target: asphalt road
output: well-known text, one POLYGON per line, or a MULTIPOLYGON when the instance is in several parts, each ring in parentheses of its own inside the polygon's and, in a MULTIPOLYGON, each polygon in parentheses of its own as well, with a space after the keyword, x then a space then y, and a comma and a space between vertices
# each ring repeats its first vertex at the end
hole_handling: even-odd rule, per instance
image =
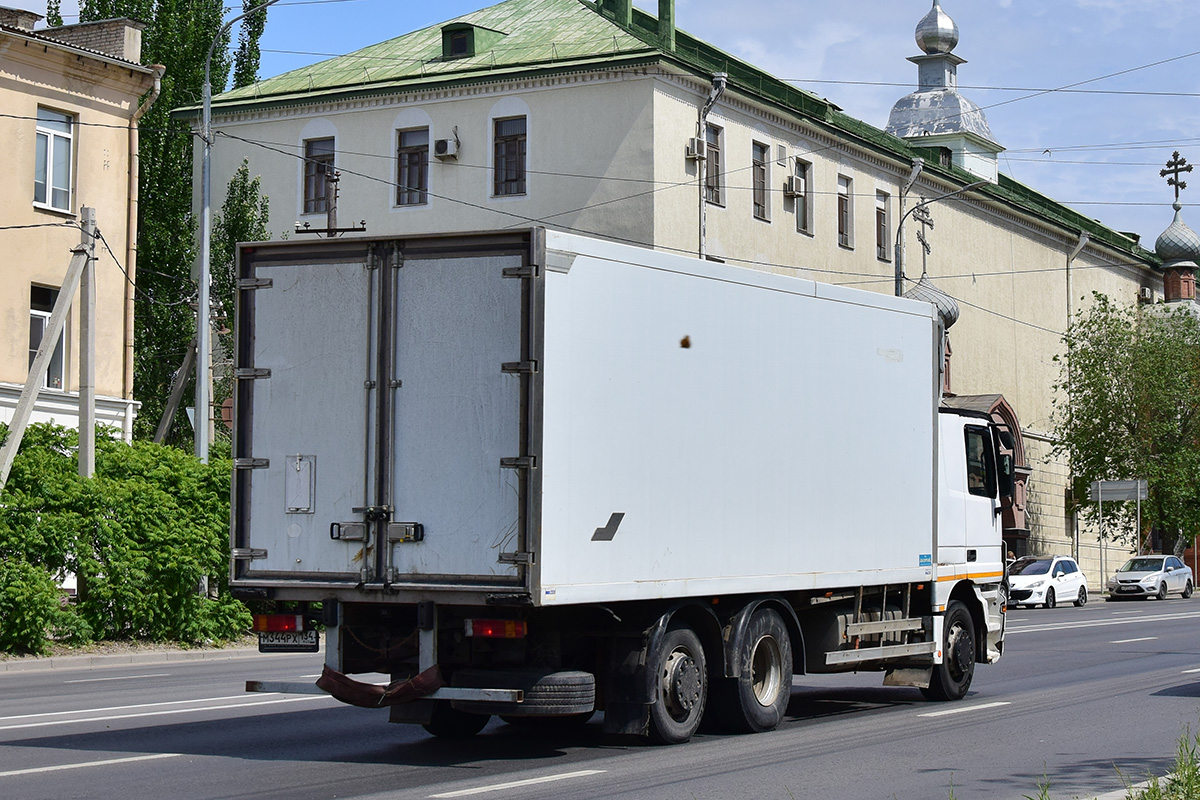
POLYGON ((937 798, 1016 800, 1037 793, 1038 783, 1048 779, 1052 798, 1090 797, 1120 789, 1123 775, 1133 781, 1169 771, 1178 737, 1185 729, 1200 730, 1200 601, 1170 600, 1011 611, 1006 655, 997 666, 979 667, 971 694, 958 704, 928 703, 913 689, 883 688, 878 673, 797 678, 786 722, 773 733, 750 736, 701 735, 685 746, 661 748, 603 736, 596 722, 576 731, 534 733, 496 721, 467 743, 435 740, 419 728, 387 724, 386 713, 346 707, 322 696, 244 694, 245 679, 311 680, 321 668, 316 656, 250 656, 217 661, 150 663, 0 673, 0 798, 374 798, 762 798, 839 800, 937 798))

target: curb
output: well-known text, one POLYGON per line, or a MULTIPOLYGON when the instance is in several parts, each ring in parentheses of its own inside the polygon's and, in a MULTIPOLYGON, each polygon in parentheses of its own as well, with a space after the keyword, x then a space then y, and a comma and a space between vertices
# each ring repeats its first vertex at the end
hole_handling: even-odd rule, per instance
POLYGON ((25 658, 0 661, 0 673, 15 672, 28 672, 91 668, 96 667, 208 660, 228 660, 254 658, 263 655, 255 648, 228 648, 230 649, 157 651, 134 653, 82 655, 41 658, 25 658))

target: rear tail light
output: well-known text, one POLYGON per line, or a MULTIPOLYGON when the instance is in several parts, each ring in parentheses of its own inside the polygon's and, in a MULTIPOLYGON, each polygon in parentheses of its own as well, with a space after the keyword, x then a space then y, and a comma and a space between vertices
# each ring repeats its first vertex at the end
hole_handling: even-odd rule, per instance
POLYGON ((528 630, 526 621, 495 619, 466 619, 465 624, 465 635, 469 637, 492 638, 525 638, 528 630))
POLYGON ((306 629, 303 616, 297 615, 271 614, 273 615, 254 615, 252 631, 261 632, 275 632, 302 631, 306 629))

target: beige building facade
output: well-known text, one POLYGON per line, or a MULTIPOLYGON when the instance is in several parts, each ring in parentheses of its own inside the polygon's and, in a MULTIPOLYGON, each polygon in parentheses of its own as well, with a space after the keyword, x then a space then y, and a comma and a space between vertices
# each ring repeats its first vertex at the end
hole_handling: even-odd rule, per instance
MULTIPOLYGON (((0 121, 0 149, 5 155, 9 180, 0 196, 0 256, 4 280, 0 281, 0 326, 10 334, 0 339, 0 421, 10 422, 75 249, 82 241, 80 209, 94 208, 100 240, 96 242, 95 380, 98 424, 114 427, 129 441, 138 405, 133 399, 133 288, 136 277, 137 120, 153 100, 160 71, 140 64, 141 24, 126 19, 34 30, 39 15, 0 7, 0 106, 6 114, 0 121)), ((32 418, 77 428, 79 416, 80 307, 76 296, 37 398, 32 418)))
MULTIPOLYGON (((674 29, 673 3, 657 19, 619 0, 510 0, 497 6, 216 97, 214 101, 214 207, 219 208, 224 183, 244 158, 269 198, 273 236, 324 228, 331 196, 323 175, 338 171, 337 217, 343 227, 363 221, 369 235, 444 232, 541 225, 724 261, 745 267, 890 293, 896 280, 898 239, 905 256, 906 290, 927 270, 932 283, 956 301, 962 314, 952 329, 951 392, 957 396, 1002 394, 1019 418, 1030 475, 1022 546, 1033 552, 1076 553, 1097 590, 1101 581, 1095 538, 1079 534, 1067 508, 1068 468, 1052 456, 1053 391, 1066 321, 1097 290, 1126 303, 1162 299, 1158 258, 1140 246, 1136 236, 1114 231, 997 172, 995 156, 1003 148, 980 133, 938 130, 932 141, 898 136, 857 121, 820 97, 801 91, 674 29), (931 248, 925 260, 912 212, 917 202, 955 193, 926 207, 937 223, 924 234, 931 248)), ((952 60, 952 46, 933 42, 920 63, 952 60)), ((830 330, 827 347, 838 347, 838 333, 830 330)))

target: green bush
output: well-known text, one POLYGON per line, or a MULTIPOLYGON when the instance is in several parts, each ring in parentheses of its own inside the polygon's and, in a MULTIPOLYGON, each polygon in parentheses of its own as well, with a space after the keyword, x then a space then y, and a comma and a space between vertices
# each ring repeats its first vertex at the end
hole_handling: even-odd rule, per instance
POLYGON ((189 643, 225 640, 244 634, 250 623, 245 607, 229 595, 227 583, 230 461, 216 458, 208 466, 178 449, 142 442, 127 445, 108 437, 97 437, 95 477, 85 480, 77 477, 75 432, 57 426, 33 425, 27 431, 4 492, 0 497, 0 555, 5 562, 34 567, 46 578, 39 584, 26 569, 12 585, 54 586, 52 575, 66 570, 76 573, 79 584, 77 604, 50 616, 30 614, 22 632, 24 645, 10 645, 8 615, 0 616, 0 648, 40 653, 49 639, 140 639, 189 643), (197 589, 206 578, 211 591, 203 596, 197 589))

